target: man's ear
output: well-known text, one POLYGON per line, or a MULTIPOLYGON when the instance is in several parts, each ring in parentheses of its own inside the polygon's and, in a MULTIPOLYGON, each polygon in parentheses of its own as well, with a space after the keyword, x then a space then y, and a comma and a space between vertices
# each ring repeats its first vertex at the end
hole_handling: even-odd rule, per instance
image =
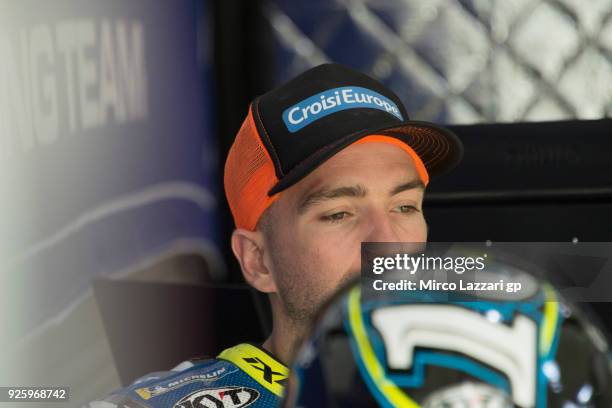
POLYGON ((248 283, 256 289, 265 293, 271 293, 276 292, 276 286, 273 277, 264 261, 264 254, 266 249, 264 237, 262 231, 251 231, 239 228, 233 231, 231 239, 231 246, 235 256, 240 264, 244 278, 248 283))

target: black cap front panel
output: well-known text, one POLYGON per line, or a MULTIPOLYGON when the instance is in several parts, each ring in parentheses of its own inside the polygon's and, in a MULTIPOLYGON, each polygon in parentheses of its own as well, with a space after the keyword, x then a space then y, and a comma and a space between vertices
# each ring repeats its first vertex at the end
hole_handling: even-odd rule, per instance
POLYGON ((282 86, 262 96, 255 101, 255 117, 261 136, 275 162, 277 176, 281 179, 302 161, 333 142, 353 134, 362 133, 370 129, 383 129, 400 125, 408 120, 406 111, 398 97, 375 80, 355 70, 336 64, 326 64, 311 69, 282 86))

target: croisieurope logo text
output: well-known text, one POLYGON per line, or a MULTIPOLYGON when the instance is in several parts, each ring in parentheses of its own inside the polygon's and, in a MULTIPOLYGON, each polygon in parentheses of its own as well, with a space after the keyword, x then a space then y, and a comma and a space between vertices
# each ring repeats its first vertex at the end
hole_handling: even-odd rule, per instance
POLYGON ((360 108, 370 108, 384 111, 396 117, 401 120, 403 120, 401 113, 396 104, 388 98, 372 90, 361 87, 338 87, 314 95, 286 109, 283 113, 283 120, 287 128, 291 133, 296 132, 311 123, 328 115, 342 110, 360 108))

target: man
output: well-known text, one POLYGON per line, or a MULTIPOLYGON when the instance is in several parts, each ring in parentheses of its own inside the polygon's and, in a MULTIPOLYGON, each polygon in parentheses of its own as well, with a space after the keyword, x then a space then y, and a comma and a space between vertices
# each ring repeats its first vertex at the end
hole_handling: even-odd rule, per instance
POLYGON ((411 121, 398 96, 370 77, 341 65, 325 64, 305 72, 286 84, 265 94, 254 101, 230 151, 225 165, 224 186, 237 229, 232 234, 231 245, 247 282, 256 289, 269 295, 273 318, 273 331, 263 345, 242 344, 224 351, 214 360, 186 363, 167 373, 147 377, 105 400, 137 406, 173 406, 185 408, 213 406, 273 406, 281 395, 294 351, 307 332, 317 309, 333 295, 336 289, 359 274, 361 241, 425 242, 427 237, 427 228, 422 210, 423 194, 431 175, 440 174, 455 166, 462 156, 462 144, 450 131, 430 123, 411 121))

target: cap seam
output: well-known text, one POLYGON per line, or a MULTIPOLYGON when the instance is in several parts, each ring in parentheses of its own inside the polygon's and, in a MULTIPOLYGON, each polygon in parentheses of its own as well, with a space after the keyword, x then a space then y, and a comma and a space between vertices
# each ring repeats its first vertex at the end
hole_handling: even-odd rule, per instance
MULTIPOLYGON (((255 109, 254 109, 257 116, 258 121, 263 131, 263 135, 266 139, 274 157, 275 164, 275 168, 277 167, 276 164, 278 164, 278 171, 283 178, 285 174, 283 171, 280 160, 273 144, 272 143, 265 126, 261 118, 259 111, 259 98, 258 100, 254 101, 255 109)), ((279 179, 281 177, 276 177, 279 179)))

